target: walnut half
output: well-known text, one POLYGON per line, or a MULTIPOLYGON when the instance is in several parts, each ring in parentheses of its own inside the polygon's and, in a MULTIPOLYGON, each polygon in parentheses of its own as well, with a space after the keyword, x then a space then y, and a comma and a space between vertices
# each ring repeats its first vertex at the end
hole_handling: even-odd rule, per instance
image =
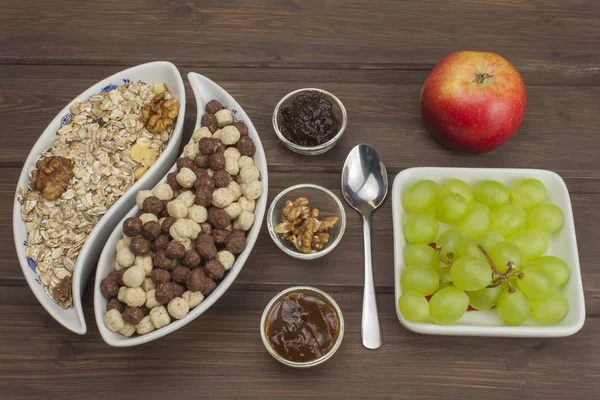
POLYGON ((73 162, 67 158, 59 156, 53 156, 38 160, 36 164, 36 169, 33 173, 31 183, 32 188, 41 192, 43 197, 49 200, 56 200, 67 188, 69 181, 73 174, 73 162))
POLYGON ((142 109, 142 121, 145 127, 150 133, 159 134, 163 133, 172 126, 179 113, 179 103, 172 99, 165 99, 165 93, 163 92, 155 95, 152 101, 145 105, 142 109))

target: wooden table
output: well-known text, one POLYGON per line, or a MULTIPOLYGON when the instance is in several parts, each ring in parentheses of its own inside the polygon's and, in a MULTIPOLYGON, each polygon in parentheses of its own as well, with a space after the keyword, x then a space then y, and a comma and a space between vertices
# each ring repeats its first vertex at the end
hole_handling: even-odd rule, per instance
MULTIPOLYGON (((592 0, 478 1, 336 1, 308 0, 284 2, 264 0, 220 2, 115 0, 64 2, 53 0, 33 2, 1 0, 0 5, 0 118, 3 142, 0 153, 0 398, 55 399, 118 398, 389 399, 393 398, 528 399, 597 399, 600 375, 600 229, 600 131, 600 3, 592 0), (12 204, 17 177, 31 146, 55 114, 86 87, 123 68, 153 60, 171 60, 184 75, 193 70, 206 75, 227 89, 247 111, 259 131, 268 158, 270 179, 269 200, 288 185, 307 181, 327 186, 340 196, 340 171, 349 149, 364 141, 380 150, 392 179, 402 169, 419 166, 550 168, 566 180, 574 208, 587 311, 586 325, 576 336, 558 339, 517 339, 420 336, 406 331, 397 320, 394 305, 392 216, 390 198, 374 215, 373 260, 385 345, 375 352, 364 349, 359 340, 363 272, 362 234, 359 215, 346 206, 348 225, 343 241, 333 253, 315 262, 301 262, 285 256, 272 242, 264 227, 250 258, 233 286, 210 310, 183 329, 150 344, 128 349, 109 348, 100 338, 92 315, 91 281, 83 301, 89 330, 85 337, 70 333, 44 311, 26 285, 14 251, 11 226, 12 204), (506 145, 488 154, 470 155, 454 153, 440 146, 425 132, 418 113, 420 86, 434 64, 447 53, 465 48, 497 52, 507 58, 522 74, 528 89, 528 108, 521 128, 506 145), (328 291, 340 304, 346 319, 346 334, 339 352, 322 367, 300 372, 280 365, 263 349, 258 328, 261 311, 272 296, 282 288, 299 284, 313 285, 328 291), (291 153, 279 143, 271 127, 271 113, 278 100, 290 90, 313 85, 336 93, 346 105, 350 119, 343 141, 325 156, 307 157, 291 153)), ((184 142, 190 138, 197 112, 187 80, 188 103, 184 142)))

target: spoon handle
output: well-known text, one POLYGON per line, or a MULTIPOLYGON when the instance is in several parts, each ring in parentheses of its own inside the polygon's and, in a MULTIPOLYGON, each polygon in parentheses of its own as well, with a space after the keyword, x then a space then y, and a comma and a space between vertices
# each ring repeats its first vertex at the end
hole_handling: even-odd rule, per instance
POLYGON ((362 315, 361 334, 363 346, 369 349, 376 349, 382 346, 382 335, 379 318, 374 284, 371 253, 371 215, 364 217, 363 222, 365 262, 365 271, 362 315))

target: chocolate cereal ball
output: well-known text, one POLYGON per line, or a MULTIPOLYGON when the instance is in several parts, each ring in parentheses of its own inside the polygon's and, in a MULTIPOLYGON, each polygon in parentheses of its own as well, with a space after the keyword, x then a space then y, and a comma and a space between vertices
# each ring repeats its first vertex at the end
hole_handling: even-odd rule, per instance
POLYGON ((189 267, 183 266, 178 266, 171 272, 172 280, 173 281, 177 283, 184 283, 186 280, 187 276, 190 272, 191 271, 189 267))
POLYGON ((208 167, 209 155, 201 154, 203 153, 198 153, 194 159, 194 164, 199 168, 206 168, 208 167))
POLYGON ((218 128, 218 122, 216 116, 213 114, 204 114, 201 119, 201 125, 202 127, 206 127, 211 131, 209 132, 214 133, 218 128))
POLYGON ((227 146, 224 146, 226 145, 222 143, 220 139, 215 139, 217 142, 217 151, 215 152, 220 153, 218 152, 222 153, 226 150, 227 146))
POLYGON ((178 220, 174 217, 170 216, 166 217, 164 221, 162 222, 161 227, 162 233, 167 236, 170 237, 170 230, 171 226, 178 220))
POLYGON ((209 222, 200 223, 201 231, 200 233, 205 234, 209 234, 209 236, 212 232, 212 227, 209 222))
POLYGON ((150 242, 142 237, 133 237, 130 243, 129 248, 134 255, 139 256, 144 256, 149 254, 151 249, 150 248, 150 242))
POLYGON ((215 153, 218 151, 219 147, 217 139, 205 137, 199 140, 199 149, 200 153, 206 155, 210 155, 215 153))
POLYGON ((195 183, 194 186, 196 190, 199 188, 204 187, 210 190, 211 194, 215 189, 215 184, 212 178, 207 174, 205 170, 201 170, 204 172, 204 175, 199 178, 197 178, 195 183))
POLYGON ((214 229, 212 232, 212 236, 216 245, 221 245, 225 244, 226 239, 229 235, 230 233, 228 230, 224 229, 214 229))
POLYGON ((208 114, 215 114, 223 108, 221 104, 218 100, 214 99, 213 99, 206 104, 205 109, 208 114))
POLYGON ((232 180, 231 175, 230 177, 229 173, 224 170, 219 170, 214 173, 214 174, 212 179, 216 188, 222 188, 227 187, 232 180))
POLYGON ((107 305, 107 311, 110 311, 111 309, 115 309, 121 313, 123 313, 125 309, 125 307, 124 303, 123 303, 116 298, 111 298, 107 305))
POLYGON ((182 264, 190 268, 195 268, 199 266, 201 262, 201 257, 198 253, 198 252, 192 249, 186 251, 182 260, 182 264))
POLYGON ((188 289, 194 292, 200 291, 203 284, 202 283, 203 280, 207 279, 207 277, 202 269, 197 269, 191 270, 187 277, 185 284, 188 289))
POLYGON ((214 258, 217 254, 217 250, 215 245, 214 240, 211 235, 200 234, 196 240, 195 246, 196 250, 201 257, 205 260, 209 260, 214 258))
POLYGON ((108 278, 104 278, 101 282, 101 293, 104 297, 109 298, 116 297, 119 291, 119 285, 116 279, 114 278, 106 277, 108 278))
POLYGON ((195 203, 204 207, 208 207, 212 202, 212 191, 209 187, 205 186, 201 186, 196 189, 195 198, 195 203))
POLYGON ((163 208, 161 212, 158 216, 158 218, 165 218, 169 216, 167 205, 170 202, 167 200, 161 200, 163 204, 163 208))
POLYGON ((157 268, 156 268, 152 270, 151 275, 151 280, 157 285, 171 281, 171 275, 168 270, 157 268))
POLYGON ((159 268, 169 268, 171 265, 173 260, 166 256, 165 252, 164 250, 161 250, 157 251, 153 258, 153 263, 154 267, 159 268))
POLYGON ((240 254, 246 247, 246 237, 242 234, 243 235, 237 234, 231 234, 226 237, 225 243, 225 249, 234 254, 240 254))
POLYGON ((222 263, 216 260, 211 260, 205 265, 204 270, 205 274, 209 277, 213 279, 221 279, 223 276, 225 271, 224 267, 222 263))
POLYGON ((144 311, 139 307, 126 307, 125 310, 122 315, 124 321, 133 325, 136 325, 143 319, 144 315, 144 311))
POLYGON ((157 285, 155 292, 155 298, 157 302, 164 305, 170 302, 173 298, 177 297, 177 293, 178 291, 176 283, 172 282, 167 282, 157 285))
POLYGON ((247 136, 248 134, 248 129, 247 125, 243 122, 234 122, 233 125, 234 126, 237 128, 240 133, 241 136, 247 136))
POLYGON ((170 241, 169 237, 163 234, 160 234, 156 239, 151 242, 151 249, 155 252, 165 248, 170 241))
POLYGON ((172 172, 167 174, 167 184, 175 191, 179 190, 182 188, 176 180, 177 172, 172 172))
POLYGON ((153 215, 159 216, 163 209, 163 204, 161 200, 154 196, 150 196, 145 199, 144 199, 142 207, 145 212, 155 214, 153 215))
POLYGON ((216 283, 212 278, 206 277, 206 279, 203 279, 201 282, 200 292, 205 296, 208 296, 216 287, 216 283))
POLYGON ((154 240, 159 237, 159 236, 162 232, 161 226, 158 222, 154 221, 147 221, 142 227, 141 233, 143 237, 147 239, 148 240, 154 240))
POLYGON ((125 220, 123 224, 123 228, 122 230, 124 234, 130 237, 132 237, 136 236, 140 234, 142 229, 142 222, 139 218, 135 217, 130 217, 125 220))
POLYGON ((127 269, 122 269, 117 271, 115 270, 110 272, 107 276, 107 278, 114 279, 115 279, 119 286, 124 286, 123 277, 124 273, 126 270, 127 269))
POLYGON ((250 157, 254 155, 255 151, 255 146, 252 139, 248 136, 241 136, 239 140, 236 145, 236 147, 239 151, 241 155, 245 155, 250 157))
POLYGON ((229 215, 225 210, 214 207, 209 207, 208 212, 207 220, 214 228, 221 229, 226 229, 229 224, 231 223, 231 219, 229 215))
POLYGON ((223 170, 225 166, 225 160, 224 153, 222 152, 218 152, 211 155, 210 154, 209 161, 209 167, 214 171, 216 171, 223 170))
POLYGON ((182 259, 185 253, 185 247, 183 244, 175 242, 170 242, 165 249, 166 256, 172 259, 182 259))
POLYGON ((192 159, 188 157, 181 157, 177 159, 177 166, 178 170, 181 170, 183 168, 187 168, 191 169, 195 166, 194 165, 193 159, 192 159))

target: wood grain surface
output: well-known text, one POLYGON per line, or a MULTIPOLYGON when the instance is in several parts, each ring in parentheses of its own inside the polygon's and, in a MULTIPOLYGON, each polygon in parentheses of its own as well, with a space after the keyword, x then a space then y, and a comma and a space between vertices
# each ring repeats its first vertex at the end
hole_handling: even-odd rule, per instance
POLYGON ((0 204, 0 399, 200 398, 263 399, 589 399, 598 397, 600 345, 600 130, 600 3, 596 1, 520 0, 408 1, 304 0, 158 1, 0 1, 0 204), (228 90, 249 114, 261 136, 269 164, 269 201, 288 185, 305 182, 321 184, 340 196, 340 171, 349 149, 363 141, 374 145, 384 158, 391 179, 402 169, 418 166, 504 167, 551 169, 565 178, 573 206, 585 294, 587 317, 584 328, 573 337, 557 339, 514 339, 422 336, 407 332, 398 321, 394 308, 393 247, 391 202, 390 198, 373 216, 373 260, 385 345, 375 352, 364 349, 360 343, 363 256, 361 219, 347 204, 348 225, 340 247, 314 263, 290 259, 274 245, 264 225, 254 250, 232 288, 206 313, 179 331, 146 345, 125 349, 111 348, 102 341, 93 318, 91 281, 83 300, 89 331, 84 337, 72 334, 52 319, 38 303, 27 286, 17 260, 12 237, 12 207, 18 175, 29 150, 49 122, 64 105, 94 83, 129 66, 160 59, 175 62, 184 77, 188 99, 184 143, 189 139, 197 114, 186 74, 191 71, 206 75, 228 90), (433 65, 447 53, 463 49, 494 51, 504 56, 520 70, 528 90, 528 108, 521 128, 507 144, 488 154, 468 155, 447 151, 426 133, 418 112, 419 88, 433 65), (263 308, 280 289, 299 284, 314 285, 327 291, 338 301, 347 322, 344 341, 336 356, 320 367, 300 372, 280 365, 263 349, 258 327, 263 308), (299 87, 319 87, 334 92, 345 104, 350 119, 342 141, 326 155, 307 157, 291 153, 278 142, 271 125, 272 109, 282 96, 299 87))

